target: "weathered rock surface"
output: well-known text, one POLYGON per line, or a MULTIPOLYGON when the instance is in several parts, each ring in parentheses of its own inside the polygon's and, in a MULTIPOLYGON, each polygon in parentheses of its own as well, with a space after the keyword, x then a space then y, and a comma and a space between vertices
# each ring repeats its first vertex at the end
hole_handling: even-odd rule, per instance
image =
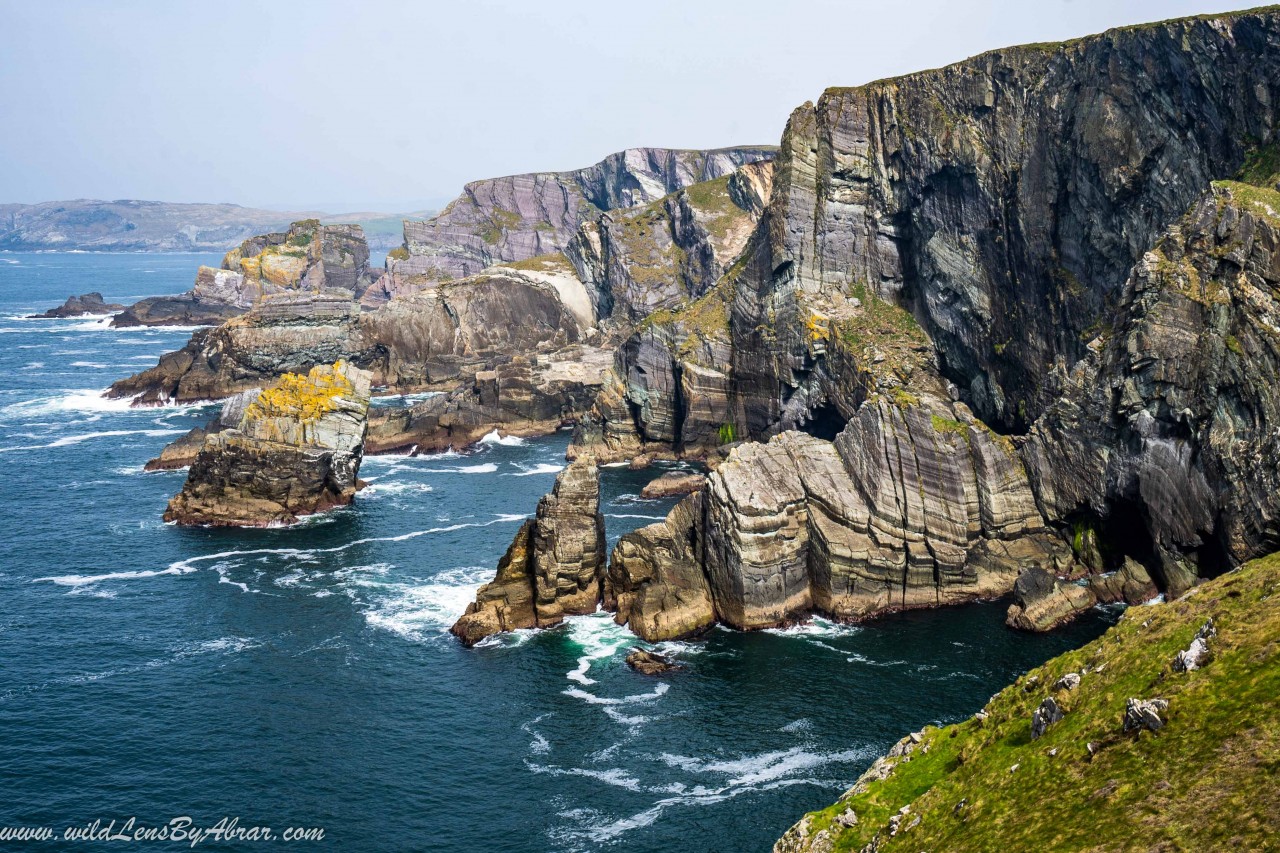
POLYGON ((70 296, 63 305, 32 316, 31 319, 50 319, 109 314, 125 309, 123 304, 105 303, 102 294, 98 292, 91 292, 77 296, 70 296))
POLYGON ((208 437, 223 430, 238 427, 249 405, 255 401, 260 393, 260 389, 252 389, 228 398, 223 405, 218 415, 203 427, 196 427, 163 448, 159 456, 148 461, 144 466, 145 471, 171 470, 190 466, 196 460, 208 437))
POLYGON ((1143 730, 1158 731, 1166 724, 1161 715, 1168 709, 1168 701, 1160 698, 1146 700, 1142 699, 1130 698, 1126 704, 1123 729, 1126 732, 1143 730))
POLYGON ((660 654, 640 649, 634 649, 626 655, 625 661, 630 668, 644 675, 660 675, 682 668, 670 659, 660 654))
POLYGON ((422 453, 467 447, 497 429, 506 435, 526 436, 545 435, 573 422, 589 406, 613 357, 610 351, 602 347, 573 345, 529 356, 518 355, 477 372, 454 389, 407 408, 395 409, 371 417, 368 452, 391 452, 409 450, 422 453))
POLYGON ((1034 426, 1024 452, 1041 503, 1052 518, 1073 520, 1080 528, 1096 528, 1100 536, 1146 566, 1162 591, 1175 598, 1197 581, 1255 555, 1280 548, 1280 446, 1273 437, 1280 420, 1280 341, 1274 319, 1280 314, 1280 193, 1233 182, 1214 186, 1136 265, 1121 296, 1114 324, 1090 345, 1093 351, 1072 370, 1068 392, 1034 426))
POLYGON ((463 278, 497 263, 519 261, 563 251, 582 223, 602 212, 646 204, 692 184, 722 177, 745 163, 770 159, 776 149, 771 146, 750 146, 706 151, 639 148, 616 153, 589 168, 568 172, 523 174, 468 183, 462 195, 436 217, 426 221, 405 221, 405 249, 389 256, 386 275, 396 282, 383 285, 386 290, 463 278))
POLYGON ((225 429, 208 436, 188 475, 182 491, 170 501, 164 520, 186 525, 261 526, 292 523, 304 515, 351 503, 358 485, 357 475, 362 455, 370 388, 370 374, 340 360, 331 366, 313 368, 306 377, 291 373, 247 403, 236 427, 225 429))
POLYGON ((706 476, 702 474, 691 473, 670 472, 662 475, 647 483, 641 490, 640 499, 658 499, 686 495, 699 491, 706 485, 706 476))
POLYGON ((221 269, 200 266, 193 289, 181 295, 146 298, 120 313, 111 324, 120 327, 160 325, 216 325, 249 309, 265 296, 296 291, 345 294, 349 298, 358 298, 373 280, 369 268, 369 251, 360 225, 322 225, 315 219, 294 222, 286 232, 275 232, 252 237, 225 255, 221 269))
POLYGON ((688 496, 669 512, 665 520, 623 535, 612 553, 603 586, 604 607, 615 612, 615 621, 627 625, 640 637, 653 642, 690 636, 715 625, 716 615, 708 580, 702 568, 696 537, 697 525, 702 509, 702 494, 688 496))
POLYGON ((605 561, 604 520, 599 508, 599 476, 595 464, 585 460, 574 463, 558 475, 553 490, 540 500, 535 517, 524 522, 500 564, 494 581, 481 587, 475 600, 450 630, 469 646, 490 635, 519 628, 550 627, 560 623, 565 615, 593 613, 599 604, 605 561))
POLYGON ((163 356, 156 367, 114 384, 109 393, 112 397, 135 397, 140 404, 218 399, 249 387, 258 387, 288 372, 298 372, 343 358, 373 373, 375 383, 410 391, 458 383, 497 359, 563 348, 581 340, 580 327, 554 288, 514 271, 495 271, 394 300, 374 311, 364 311, 349 293, 329 289, 321 292, 295 291, 265 295, 247 313, 211 330, 197 332, 183 349, 163 356))
POLYGON ((697 183, 648 204, 602 214, 584 223, 564 251, 596 302, 596 315, 636 322, 658 310, 672 308, 704 294, 726 272, 745 247, 771 191, 772 162, 757 162, 717 179, 697 183))
POLYGON ((1031 739, 1036 740, 1043 736, 1051 725, 1062 720, 1064 716, 1064 712, 1052 696, 1045 698, 1033 713, 1031 721, 1031 739))

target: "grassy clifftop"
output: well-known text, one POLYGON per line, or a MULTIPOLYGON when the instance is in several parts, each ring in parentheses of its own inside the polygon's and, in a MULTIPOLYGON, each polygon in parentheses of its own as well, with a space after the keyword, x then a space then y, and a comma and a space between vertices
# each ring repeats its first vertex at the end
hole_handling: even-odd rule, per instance
POLYGON ((927 729, 901 742, 832 807, 807 815, 774 848, 779 853, 854 851, 1130 851, 1280 850, 1280 577, 1280 553, 1251 562, 1172 603, 1130 609, 1113 629, 1091 644, 1050 661, 1002 691, 973 719, 940 729, 927 729), (1166 699, 1160 730, 1123 730, 1128 699, 1166 699), (1176 671, 1173 661, 1211 617, 1216 630, 1200 669, 1176 671), (1038 738, 1032 739, 1032 714, 1050 696, 1065 714, 1038 738), (1069 673, 1080 675, 1077 687, 1058 686, 1069 673))

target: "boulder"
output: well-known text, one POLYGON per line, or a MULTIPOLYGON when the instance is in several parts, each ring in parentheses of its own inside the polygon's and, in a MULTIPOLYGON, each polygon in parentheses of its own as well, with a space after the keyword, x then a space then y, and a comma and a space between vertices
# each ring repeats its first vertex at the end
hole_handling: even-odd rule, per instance
POLYGON ((625 659, 627 665, 637 672, 646 675, 659 675, 682 668, 669 658, 660 654, 636 648, 629 652, 625 659))
POLYGON ((701 490, 706 482, 705 474, 671 472, 658 477, 648 483, 641 489, 640 498, 645 499, 659 499, 686 495, 701 490))
POLYGON ((1142 730, 1159 731, 1166 723, 1161 715, 1168 709, 1168 700, 1158 698, 1146 700, 1134 698, 1129 698, 1126 703, 1123 727, 1124 732, 1138 731, 1142 730))
POLYGON ((1063 719, 1064 713, 1054 698, 1050 696, 1045 698, 1032 715, 1031 726, 1031 736, 1032 740, 1038 739, 1044 735, 1049 726, 1063 719))
POLYGON ((1068 622, 1097 603, 1097 598, 1087 585, 1061 581, 1048 571, 1034 567, 1023 570, 1014 586, 1012 603, 1007 611, 1006 624, 1021 630, 1041 632, 1050 630, 1068 622))

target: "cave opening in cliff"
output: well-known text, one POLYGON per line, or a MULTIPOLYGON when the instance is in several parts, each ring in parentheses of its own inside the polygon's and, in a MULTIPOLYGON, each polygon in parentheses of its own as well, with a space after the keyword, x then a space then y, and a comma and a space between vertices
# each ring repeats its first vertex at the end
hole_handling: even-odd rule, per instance
POLYGON ((1151 572, 1153 578, 1162 577, 1158 570, 1155 545, 1150 533, 1142 504, 1137 500, 1123 499, 1113 502, 1099 529, 1099 543, 1106 570, 1120 569, 1126 557, 1140 563, 1151 572))
POLYGON ((817 438, 829 441, 833 441, 843 430, 847 422, 832 403, 826 402, 810 410, 807 422, 800 426, 801 430, 817 438))

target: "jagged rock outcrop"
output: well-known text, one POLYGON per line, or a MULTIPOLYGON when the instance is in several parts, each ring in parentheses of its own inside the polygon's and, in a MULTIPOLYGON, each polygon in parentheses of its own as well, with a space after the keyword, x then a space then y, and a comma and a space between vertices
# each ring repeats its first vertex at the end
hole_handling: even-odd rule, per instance
POLYGON ((376 383, 410 391, 464 380, 496 359, 563 348, 580 341, 580 327, 553 287, 518 273, 496 270, 389 302, 377 310, 363 311, 349 293, 337 291, 294 291, 263 296, 250 311, 214 329, 196 333, 183 349, 163 356, 156 367, 114 384, 108 394, 113 397, 135 397, 142 404, 174 400, 180 402, 214 399, 266 383, 288 372, 298 372, 342 358, 372 372, 376 383))
POLYGON ((617 624, 626 624, 641 638, 651 641, 685 638, 708 628, 716 623, 716 613, 708 580, 702 568, 696 537, 690 536, 702 514, 702 495, 696 494, 685 498, 672 509, 664 521, 646 526, 621 537, 611 556, 603 587, 604 608, 614 611, 617 624))
POLYGON ((658 310, 672 308, 703 295, 725 273, 744 248, 769 196, 772 180, 772 162, 751 163, 725 176, 697 183, 648 204, 603 214, 583 224, 564 251, 590 292, 595 295, 597 316, 636 322, 658 310))
POLYGON ((404 286, 417 286, 469 276, 493 264, 523 260, 564 251, 580 225, 601 212, 647 204, 691 184, 718 178, 746 163, 772 158, 775 148, 771 146, 748 146, 704 151, 640 148, 615 153, 589 168, 568 172, 523 174, 472 182, 465 187, 463 194, 432 220, 405 222, 405 247, 389 255, 386 275, 395 281, 383 286, 391 293, 404 286))
POLYGON ((75 317, 87 315, 99 315, 110 314, 124 309, 125 305, 105 302, 100 292, 91 292, 77 296, 71 296, 60 306, 35 315, 31 315, 30 319, 53 319, 75 317))
POLYGON ((604 520, 599 508, 599 471, 591 461, 575 462, 558 475, 552 491, 541 499, 534 518, 525 521, 499 565, 494 581, 481 587, 475 600, 450 630, 469 646, 492 634, 521 628, 550 627, 560 623, 566 615, 594 613, 601 597, 601 578, 605 565, 604 520))
POLYGON ((384 452, 410 449, 418 453, 465 448, 496 429, 507 435, 528 436, 548 434, 571 422, 590 404, 612 359, 609 351, 600 347, 572 345, 541 354, 516 356, 475 373, 473 378, 452 390, 409 407, 390 410, 372 419, 367 445, 370 452, 384 452))
POLYGON ((301 516, 348 504, 357 490, 369 402, 370 374, 340 360, 332 366, 315 367, 305 376, 289 374, 248 401, 236 427, 210 434, 191 468, 182 491, 170 501, 164 520, 186 525, 239 526, 263 526, 292 523, 301 516))
POLYGON ((152 297, 140 301, 119 314, 111 324, 120 327, 160 325, 215 325, 245 312, 265 296, 298 291, 341 294, 357 299, 372 282, 369 266, 369 251, 360 225, 322 225, 315 219, 294 222, 286 232, 275 232, 252 237, 225 255, 221 269, 200 266, 193 289, 180 295, 152 297))
POLYGON ((640 499, 659 499, 690 494, 701 490, 707 484, 705 475, 697 473, 690 474, 674 472, 661 475, 648 483, 641 489, 640 499))
POLYGON ((605 602, 646 639, 666 638, 679 628, 684 634, 716 620, 737 628, 760 628, 784 624, 816 611, 840 619, 855 619, 889 610, 936 605, 1008 593, 1023 566, 1040 566, 1048 577, 1071 562, 1068 548, 1043 523, 1014 445, 981 425, 962 404, 948 404, 933 398, 909 399, 904 395, 897 400, 876 399, 864 405, 834 443, 796 432, 784 432, 766 444, 750 443, 736 447, 710 475, 704 491, 681 502, 666 520, 624 537, 612 557, 605 602), (697 598, 707 591, 709 608, 697 598))
POLYGON ((237 428, 249 405, 255 401, 260 393, 260 389, 255 388, 232 396, 225 401, 217 416, 202 427, 194 427, 187 433, 164 447, 158 456, 148 461, 144 466, 145 471, 173 470, 189 466, 195 461, 209 436, 227 429, 237 428))

